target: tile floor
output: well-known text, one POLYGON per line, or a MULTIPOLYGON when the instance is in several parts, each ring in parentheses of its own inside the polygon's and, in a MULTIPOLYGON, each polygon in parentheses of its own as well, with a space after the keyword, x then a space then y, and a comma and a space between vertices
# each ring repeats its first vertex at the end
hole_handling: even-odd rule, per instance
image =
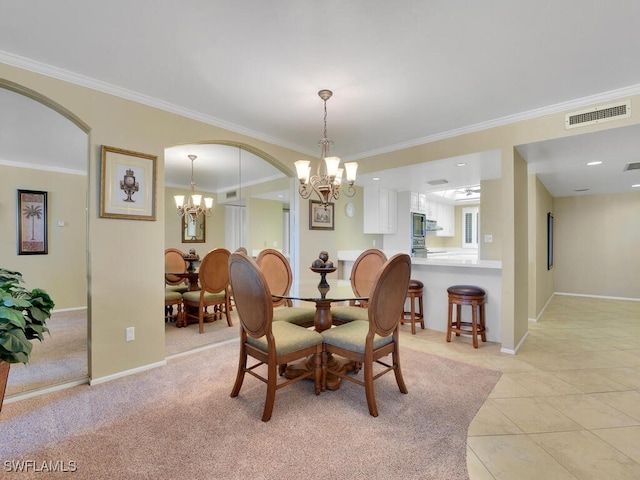
POLYGON ((456 338, 446 344, 444 333, 420 329, 415 336, 410 334, 410 326, 403 326, 402 342, 407 346, 454 359, 502 371, 503 375, 471 424, 468 433, 467 463, 471 480, 498 479, 518 480, 529 479, 640 479, 640 302, 569 296, 554 296, 538 322, 529 322, 529 335, 517 355, 501 354, 499 344, 486 343, 474 350, 469 336, 456 338))

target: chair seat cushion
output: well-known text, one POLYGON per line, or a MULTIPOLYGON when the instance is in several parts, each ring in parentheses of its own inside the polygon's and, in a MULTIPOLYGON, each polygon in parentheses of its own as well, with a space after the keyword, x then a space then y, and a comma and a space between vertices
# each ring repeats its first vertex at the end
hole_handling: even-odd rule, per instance
POLYGON ((331 307, 331 314, 333 319, 339 323, 345 323, 355 321, 364 321, 368 322, 368 309, 356 306, 337 306, 335 307, 331 307))
POLYGON ((298 325, 312 325, 314 322, 314 318, 316 309, 313 307, 286 307, 282 307, 274 308, 273 313, 273 322, 282 321, 298 325))
MULTIPOLYGON (((272 332, 274 336, 276 345, 276 355, 283 355, 322 343, 323 337, 318 332, 290 323, 282 321, 272 322, 272 332)), ((248 344, 266 353, 268 350, 266 336, 255 338, 248 336, 247 341, 248 344)))
MULTIPOLYGON (((209 292, 205 292, 204 299, 205 303, 210 302, 222 300, 225 298, 225 291, 219 291, 221 292, 213 293, 209 292)), ((200 297, 201 291, 190 291, 182 294, 184 301, 195 303, 200 303, 200 297)))
POLYGON ((167 290, 166 292, 165 290, 165 302, 170 302, 181 301, 182 299, 182 294, 178 292, 172 291, 167 290))
MULTIPOLYGON (((356 320, 324 331, 321 333, 324 343, 359 353, 364 353, 365 349, 365 342, 369 327, 369 321, 356 320)), ((382 337, 376 334, 374 338, 373 346, 374 350, 379 348, 393 341, 393 335, 382 337)))
POLYGON ((184 285, 179 285, 167 286, 165 290, 170 291, 181 293, 185 293, 189 291, 189 287, 188 286, 183 284, 184 285))

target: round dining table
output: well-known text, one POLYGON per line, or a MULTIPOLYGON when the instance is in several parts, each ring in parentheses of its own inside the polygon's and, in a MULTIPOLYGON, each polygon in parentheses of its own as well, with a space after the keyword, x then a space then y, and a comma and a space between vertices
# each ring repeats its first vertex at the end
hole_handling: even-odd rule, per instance
MULTIPOLYGON (((294 283, 291 293, 284 295, 272 295, 273 297, 315 303, 316 309, 314 317, 314 327, 316 331, 321 332, 334 326, 331 311, 332 303, 347 302, 353 300, 366 301, 369 297, 359 297, 355 295, 349 280, 327 279, 323 276, 320 282, 311 280, 304 280, 294 283)), ((297 364, 287 366, 284 373, 287 378, 294 378, 313 368, 313 359, 309 359, 297 364)), ((341 370, 345 372, 358 370, 358 366, 351 362, 340 361, 329 355, 328 361, 332 370, 341 370)), ((340 376, 328 375, 322 387, 323 390, 337 390, 341 382, 340 376)))

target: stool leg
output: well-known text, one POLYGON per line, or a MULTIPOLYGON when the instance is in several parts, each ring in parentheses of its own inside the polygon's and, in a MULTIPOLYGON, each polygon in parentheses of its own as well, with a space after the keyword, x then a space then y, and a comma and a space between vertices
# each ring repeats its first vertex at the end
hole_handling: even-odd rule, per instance
POLYGON ((451 341, 451 337, 452 327, 453 326, 452 321, 453 308, 453 304, 449 300, 448 309, 448 323, 446 341, 449 342, 451 341))
POLYGON ((414 336, 416 332, 415 329, 416 316, 415 307, 415 296, 412 295, 410 298, 411 308, 411 327, 412 333, 414 336))
POLYGON ((422 295, 421 294, 418 298, 419 314, 421 329, 425 329, 424 318, 423 299, 422 295))
POLYGON ((478 333, 477 330, 478 325, 477 312, 478 306, 476 302, 475 301, 472 305, 472 330, 473 344, 474 348, 478 348, 478 341, 477 337, 478 333))
POLYGON ((461 312, 462 306, 461 304, 457 304, 456 307, 456 320, 455 324, 458 331, 456 332, 456 336, 459 337, 460 335, 460 331, 462 328, 462 316, 461 312))
POLYGON ((481 338, 483 342, 486 342, 486 338, 485 319, 485 309, 484 304, 483 302, 480 306, 480 318, 481 334, 481 338))

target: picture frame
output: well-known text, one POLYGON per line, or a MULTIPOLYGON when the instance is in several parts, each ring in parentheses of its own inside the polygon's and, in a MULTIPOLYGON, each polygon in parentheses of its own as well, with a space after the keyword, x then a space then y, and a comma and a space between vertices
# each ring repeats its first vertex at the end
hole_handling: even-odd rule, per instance
POLYGON ((326 207, 319 201, 309 200, 309 230, 334 230, 335 220, 335 209, 333 203, 329 203, 326 207))
POLYGON ((17 189, 17 206, 16 210, 17 226, 17 255, 39 255, 48 254, 48 216, 47 191, 25 190, 17 189))
POLYGON ((189 214, 185 214, 182 218, 181 225, 181 235, 182 243, 206 243, 206 215, 200 215, 194 220, 189 214))
POLYGON ((156 170, 157 156, 102 145, 101 150, 101 184, 100 217, 123 219, 156 221, 156 170))

